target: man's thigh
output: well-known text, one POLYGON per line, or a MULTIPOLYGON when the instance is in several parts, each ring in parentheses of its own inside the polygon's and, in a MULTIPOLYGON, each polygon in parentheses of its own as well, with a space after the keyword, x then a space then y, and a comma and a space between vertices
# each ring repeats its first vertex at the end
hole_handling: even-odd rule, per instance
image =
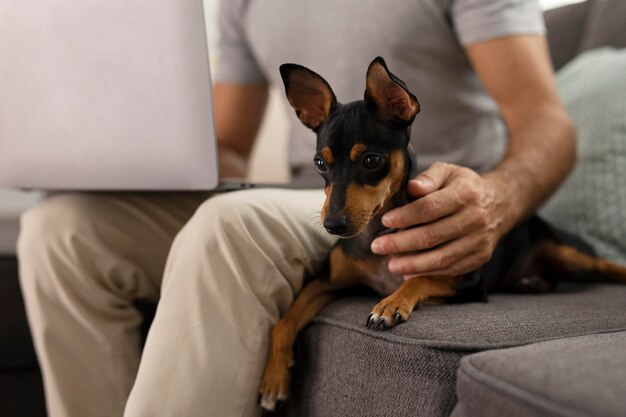
MULTIPOLYGON (((208 195, 197 193, 54 193, 22 215, 18 252, 27 273, 31 268, 34 276, 54 274, 54 271, 38 271, 38 265, 56 265, 62 270, 83 271, 80 278, 86 282, 93 280, 103 280, 100 285, 116 287, 136 286, 125 281, 125 276, 143 277, 134 289, 137 293, 127 295, 156 301, 168 252, 174 237, 208 195)), ((72 274, 59 274, 59 279, 67 278, 72 274)))

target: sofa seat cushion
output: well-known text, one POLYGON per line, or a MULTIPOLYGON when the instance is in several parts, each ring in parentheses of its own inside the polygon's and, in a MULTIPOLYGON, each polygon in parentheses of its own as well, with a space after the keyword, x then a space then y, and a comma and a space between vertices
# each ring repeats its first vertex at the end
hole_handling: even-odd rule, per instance
POLYGON ((400 343, 418 344, 435 348, 450 349, 481 350, 515 346, 558 338, 626 329, 626 285, 606 284, 561 284, 557 292, 538 295, 492 294, 488 303, 473 303, 425 306, 415 311, 409 321, 388 331, 370 331, 365 326, 365 321, 373 306, 378 302, 378 298, 368 296, 347 298, 334 303, 321 312, 314 322, 337 326, 370 337, 374 337, 400 343))
POLYGON ((626 411, 626 379, 623 374, 626 367, 626 331, 569 338, 520 347, 486 352, 470 355, 462 359, 458 374, 457 391, 459 402, 452 417, 488 417, 492 416, 529 417, 558 416, 566 417, 601 416, 623 416, 626 411))
POLYGON ((322 416, 335 415, 350 416, 395 415, 449 416, 456 403, 455 384, 458 365, 463 356, 485 350, 518 346, 561 338, 626 330, 626 286, 611 284, 566 284, 558 292, 540 295, 523 295, 501 294, 491 295, 489 303, 425 306, 415 311, 407 322, 388 331, 373 331, 365 327, 366 317, 379 298, 368 295, 352 296, 338 300, 325 308, 301 336, 296 351, 297 361, 292 385, 294 401, 288 401, 281 416, 322 416))

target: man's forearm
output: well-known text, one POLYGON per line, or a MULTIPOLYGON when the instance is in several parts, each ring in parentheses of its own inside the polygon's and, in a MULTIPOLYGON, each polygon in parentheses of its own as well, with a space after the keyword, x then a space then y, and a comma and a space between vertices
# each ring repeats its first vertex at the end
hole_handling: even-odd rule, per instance
POLYGON ((247 173, 248 159, 230 148, 223 146, 219 146, 218 150, 219 164, 219 175, 221 179, 242 179, 246 177, 247 173))
POLYGON ((501 208, 502 217, 499 227, 501 234, 506 233, 520 220, 530 215, 540 207, 558 187, 571 171, 576 159, 576 145, 574 128, 568 115, 561 106, 552 104, 542 107, 538 107, 527 113, 517 128, 510 131, 510 138, 503 160, 494 170, 484 174, 484 178, 494 183, 498 195, 494 196, 501 208))

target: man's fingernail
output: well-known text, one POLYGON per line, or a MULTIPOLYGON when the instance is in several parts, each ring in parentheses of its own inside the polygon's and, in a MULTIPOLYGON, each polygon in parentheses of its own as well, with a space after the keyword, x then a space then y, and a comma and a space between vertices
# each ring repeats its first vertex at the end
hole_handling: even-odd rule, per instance
POLYGON ((398 262, 396 260, 392 259, 393 260, 390 260, 388 264, 388 268, 391 273, 399 273, 400 271, 400 266, 398 262))
POLYGON ((391 227, 390 226, 393 221, 393 216, 388 213, 384 215, 383 216, 381 220, 382 224, 387 227, 391 227))
POLYGON ((423 187, 427 186, 431 184, 431 180, 426 177, 423 177, 420 176, 416 177, 415 181, 419 186, 423 187))
POLYGON ((383 254, 383 243, 378 240, 374 240, 371 245, 371 251, 376 254, 383 254))

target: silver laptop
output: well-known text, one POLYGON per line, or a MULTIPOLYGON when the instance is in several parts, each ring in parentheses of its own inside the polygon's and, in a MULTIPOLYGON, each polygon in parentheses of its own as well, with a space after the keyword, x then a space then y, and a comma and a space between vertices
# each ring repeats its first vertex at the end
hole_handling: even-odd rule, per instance
POLYGON ((207 190, 218 186, 218 171, 206 32, 202 0, 80 0, 0 0, 0 186, 50 190, 64 189, 93 190, 207 190))

